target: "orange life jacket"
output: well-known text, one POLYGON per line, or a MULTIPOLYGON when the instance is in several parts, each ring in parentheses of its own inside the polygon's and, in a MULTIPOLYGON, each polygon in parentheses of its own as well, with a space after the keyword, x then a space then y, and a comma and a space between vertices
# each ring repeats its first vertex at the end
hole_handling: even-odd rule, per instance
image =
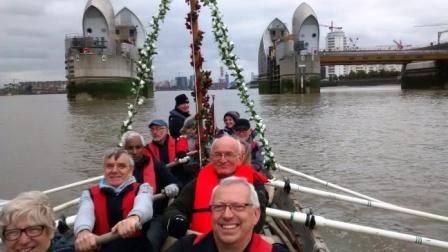
MULTIPOLYGON (((208 164, 199 172, 196 183, 195 191, 194 204, 191 227, 192 230, 202 233, 206 233, 212 229, 212 219, 211 212, 209 208, 211 197, 212 191, 215 186, 219 184, 219 179, 215 172, 215 168, 213 164, 208 164)), ((245 177, 249 183, 253 184, 254 180, 254 171, 252 167, 248 165, 242 165, 238 166, 235 171, 234 176, 245 177)))
MULTIPOLYGON (((101 235, 110 232, 111 228, 108 220, 109 212, 107 206, 107 197, 112 197, 101 191, 99 185, 96 185, 90 188, 90 192, 94 206, 95 219, 95 223, 93 233, 97 235, 101 235)), ((132 209, 134 205, 134 200, 139 188, 140 184, 135 182, 131 185, 132 189, 126 192, 123 196, 121 210, 122 208, 122 215, 123 219, 127 218, 128 214, 132 209)), ((136 232, 133 236, 139 236, 141 232, 136 232)))

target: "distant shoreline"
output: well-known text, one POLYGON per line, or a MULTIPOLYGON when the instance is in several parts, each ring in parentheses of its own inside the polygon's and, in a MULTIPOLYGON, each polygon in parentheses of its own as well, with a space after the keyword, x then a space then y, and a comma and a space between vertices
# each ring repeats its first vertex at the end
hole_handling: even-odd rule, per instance
POLYGON ((395 77, 391 78, 385 78, 365 79, 350 80, 328 81, 321 81, 320 86, 323 87, 345 86, 365 86, 388 85, 398 85, 400 84, 400 80, 395 77))

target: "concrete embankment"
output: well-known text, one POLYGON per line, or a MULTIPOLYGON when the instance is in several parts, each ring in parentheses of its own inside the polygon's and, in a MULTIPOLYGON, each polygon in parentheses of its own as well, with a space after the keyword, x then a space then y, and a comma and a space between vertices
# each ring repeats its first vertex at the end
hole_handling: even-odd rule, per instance
POLYGON ((400 80, 396 77, 391 77, 393 78, 380 78, 366 79, 346 80, 333 81, 329 82, 325 81, 321 81, 321 87, 340 86, 373 86, 377 85, 394 84, 400 84, 400 80))

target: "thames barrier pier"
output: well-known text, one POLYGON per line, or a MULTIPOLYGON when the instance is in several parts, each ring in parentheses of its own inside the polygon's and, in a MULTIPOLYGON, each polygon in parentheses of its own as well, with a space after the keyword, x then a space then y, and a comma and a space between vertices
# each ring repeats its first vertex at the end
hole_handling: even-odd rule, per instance
POLYGON ((320 69, 319 48, 319 25, 316 14, 308 4, 302 3, 295 10, 292 21, 292 32, 291 34, 285 24, 278 19, 274 19, 268 26, 264 32, 261 39, 258 56, 259 76, 259 90, 260 94, 284 93, 320 93, 320 69))
MULTIPOLYGON (((131 95, 131 83, 137 79, 137 71, 136 66, 139 59, 138 52, 143 46, 146 35, 143 25, 135 14, 130 10, 125 7, 115 14, 110 0, 89 0, 86 5, 82 20, 82 27, 83 31, 82 35, 66 35, 65 42, 65 63, 67 83, 67 94, 69 98, 75 98, 80 95, 86 95, 90 97, 119 97, 131 95)), ((153 87, 147 86, 144 89, 144 96, 153 96, 153 87)))
MULTIPOLYGON (((387 64, 401 65, 401 89, 448 89, 448 43, 440 43, 440 31, 438 44, 427 47, 407 49, 400 48, 396 50, 370 50, 350 49, 344 46, 339 50, 319 50, 320 26, 316 15, 311 7, 307 3, 302 3, 296 8, 292 20, 292 32, 289 31, 285 23, 276 18, 269 24, 263 33, 260 43, 258 55, 258 67, 259 75, 258 79, 259 93, 264 94, 299 93, 320 93, 321 66, 387 64)), ((330 26, 332 28, 343 28, 330 26)))

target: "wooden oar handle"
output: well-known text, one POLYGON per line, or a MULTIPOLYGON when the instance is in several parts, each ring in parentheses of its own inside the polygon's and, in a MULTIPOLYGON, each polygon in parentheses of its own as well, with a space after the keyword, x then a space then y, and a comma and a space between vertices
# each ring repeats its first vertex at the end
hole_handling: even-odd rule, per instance
POLYGON ((120 236, 118 233, 114 233, 110 232, 108 233, 107 233, 97 237, 96 239, 96 243, 99 245, 107 244, 108 243, 121 237, 120 236))
MULTIPOLYGON (((179 161, 177 160, 175 161, 174 161, 166 165, 166 168, 169 168, 179 165, 179 161)), ((191 156, 197 153, 199 151, 195 150, 190 152, 189 152, 185 155, 190 156, 191 156)))

